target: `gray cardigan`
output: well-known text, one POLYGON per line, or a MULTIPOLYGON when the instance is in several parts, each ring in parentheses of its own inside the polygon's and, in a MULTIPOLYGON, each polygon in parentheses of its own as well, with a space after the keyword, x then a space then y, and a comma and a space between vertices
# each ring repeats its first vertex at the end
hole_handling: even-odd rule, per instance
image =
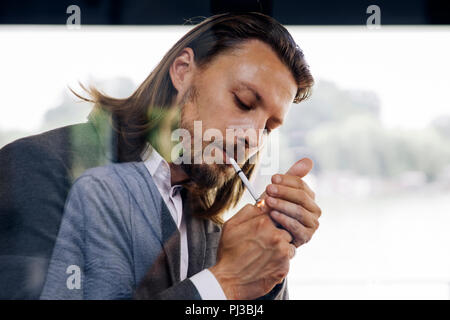
MULTIPOLYGON (((142 162, 113 164, 88 170, 76 180, 68 196, 62 221, 41 296, 42 299, 201 299, 199 294, 189 277, 208 267, 214 265, 221 232, 221 227, 209 221, 193 217, 183 205, 187 226, 189 257, 188 278, 180 282, 180 261, 179 232, 150 174, 142 162), (69 266, 77 266, 81 271, 81 285, 79 289, 73 288, 67 283, 71 273, 69 266)), ((261 299, 287 299, 286 281, 285 281, 261 299)))

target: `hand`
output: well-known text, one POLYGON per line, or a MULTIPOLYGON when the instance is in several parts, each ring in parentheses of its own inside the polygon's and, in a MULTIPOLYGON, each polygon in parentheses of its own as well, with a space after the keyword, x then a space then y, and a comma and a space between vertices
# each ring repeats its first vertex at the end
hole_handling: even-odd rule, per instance
POLYGON ((272 176, 272 184, 268 185, 265 192, 261 196, 265 201, 265 205, 260 209, 265 213, 270 215, 274 221, 280 225, 292 235, 293 239, 293 244, 297 247, 310 241, 313 235, 319 226, 318 220, 321 215, 321 209, 315 202, 315 194, 302 179, 313 168, 313 162, 308 158, 303 158, 295 163, 286 174, 276 174, 272 176))
POLYGON ((269 216, 253 205, 248 204, 224 224, 217 254, 217 263, 209 269, 217 279, 228 299, 254 299, 269 293, 275 285, 282 282, 289 270, 289 261, 295 254, 295 247, 291 243, 293 237, 286 231, 275 227, 269 216))

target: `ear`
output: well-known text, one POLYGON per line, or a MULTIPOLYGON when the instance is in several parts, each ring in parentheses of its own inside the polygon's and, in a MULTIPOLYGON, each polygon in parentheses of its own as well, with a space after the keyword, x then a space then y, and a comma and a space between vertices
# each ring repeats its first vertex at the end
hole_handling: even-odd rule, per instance
POLYGON ((182 97, 186 90, 190 87, 193 77, 194 73, 196 69, 194 58, 194 53, 192 49, 186 46, 175 59, 170 67, 169 71, 172 83, 178 93, 177 98, 182 97))

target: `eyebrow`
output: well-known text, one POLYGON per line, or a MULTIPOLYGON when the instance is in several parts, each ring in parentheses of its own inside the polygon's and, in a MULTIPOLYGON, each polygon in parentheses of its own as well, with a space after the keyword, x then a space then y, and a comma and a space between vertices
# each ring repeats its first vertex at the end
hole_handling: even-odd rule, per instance
MULTIPOLYGON (((264 105, 265 105, 265 101, 261 95, 259 93, 257 89, 253 87, 253 85, 244 81, 239 81, 239 85, 246 88, 254 94, 258 102, 264 105)), ((277 124, 281 126, 283 124, 283 120, 282 120, 279 118, 274 118, 274 120, 273 121, 277 123, 277 124)))

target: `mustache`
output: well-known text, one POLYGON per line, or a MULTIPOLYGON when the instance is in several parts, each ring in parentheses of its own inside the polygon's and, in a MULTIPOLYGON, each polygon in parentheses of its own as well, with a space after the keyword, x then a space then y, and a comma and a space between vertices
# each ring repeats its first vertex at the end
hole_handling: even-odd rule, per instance
POLYGON ((212 141, 203 140, 202 144, 196 142, 188 139, 183 139, 184 148, 183 152, 178 155, 179 159, 183 157, 185 164, 192 163, 200 164, 204 162, 209 163, 213 161, 217 164, 231 164, 228 159, 232 158, 239 164, 244 164, 249 158, 252 164, 257 163, 252 160, 253 158, 256 162, 258 152, 263 148, 263 144, 257 145, 255 142, 254 144, 244 137, 237 137, 227 140, 217 136, 213 137, 212 141), (189 161, 186 156, 190 159, 189 161))
POLYGON ((237 143, 227 144, 222 141, 214 141, 212 144, 218 149, 224 152, 229 158, 233 158, 237 162, 244 162, 248 160, 248 159, 259 151, 259 148, 255 147, 250 147, 245 139, 239 139, 237 143))

